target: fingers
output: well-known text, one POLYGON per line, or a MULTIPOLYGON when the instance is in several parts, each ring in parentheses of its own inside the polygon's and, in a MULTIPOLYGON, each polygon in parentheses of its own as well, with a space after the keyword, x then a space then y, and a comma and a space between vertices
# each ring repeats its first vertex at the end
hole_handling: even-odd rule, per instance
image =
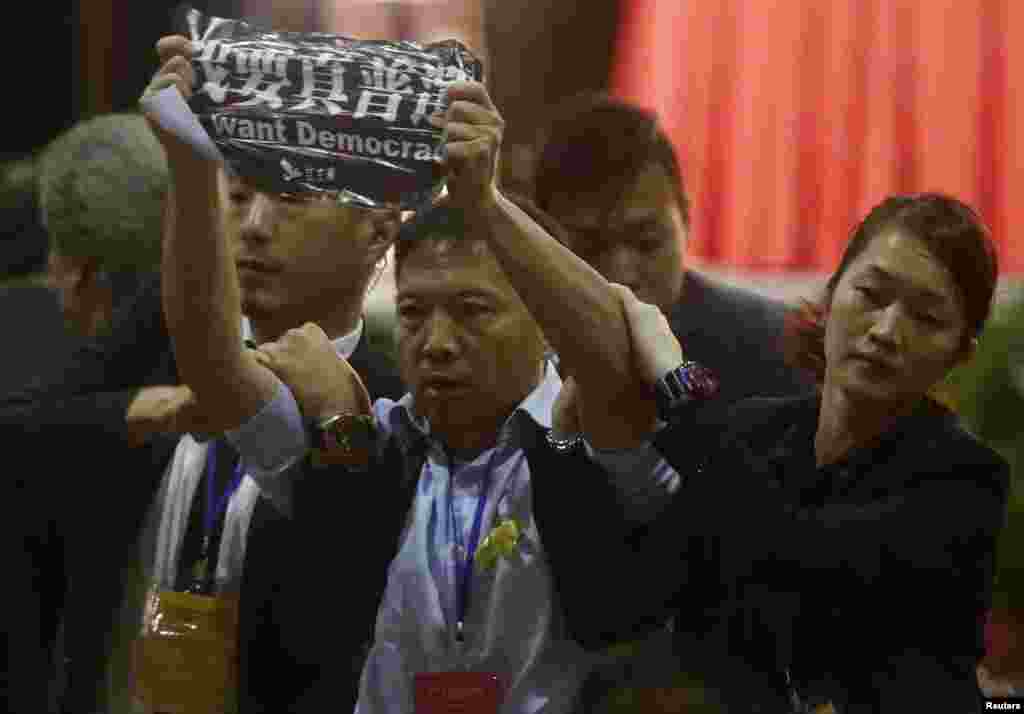
POLYGON ((582 430, 579 417, 579 398, 577 386, 573 377, 569 376, 563 382, 553 408, 552 424, 554 433, 560 437, 578 433, 582 430))
POLYGON ((146 95, 151 94, 175 85, 181 94, 187 99, 191 97, 193 88, 196 82, 196 76, 191 64, 190 57, 194 54, 195 46, 186 38, 182 36, 168 36, 160 39, 157 44, 157 51, 162 65, 146 89, 146 95))
POLYGON ((153 81, 158 81, 171 79, 185 98, 190 98, 196 81, 196 76, 189 60, 181 56, 174 56, 163 65, 153 81))
POLYGON ((452 104, 463 101, 472 103, 493 111, 495 107, 485 87, 482 83, 471 81, 460 81, 451 83, 446 86, 446 95, 448 99, 452 104))
POLYGON ((358 373, 348 365, 347 361, 342 360, 349 369, 350 375, 352 379, 355 390, 359 413, 372 413, 372 402, 366 387, 358 373))
POLYGON ((273 357, 261 348, 251 350, 250 353, 257 363, 264 367, 273 371, 272 368, 273 357))
POLYGON ((495 108, 481 105, 466 101, 455 101, 449 105, 444 116, 448 122, 461 122, 474 125, 492 125, 502 126, 504 122, 495 108))
POLYGON ((283 372, 288 372, 298 363, 318 353, 336 354, 328 336, 319 325, 309 322, 300 327, 287 330, 278 340, 261 344, 256 349, 251 351, 255 360, 260 364, 283 378, 283 372))
POLYGON ((193 45, 187 37, 180 35, 162 37, 156 44, 156 49, 161 63, 165 63, 174 56, 178 56, 191 57, 195 49, 193 45))

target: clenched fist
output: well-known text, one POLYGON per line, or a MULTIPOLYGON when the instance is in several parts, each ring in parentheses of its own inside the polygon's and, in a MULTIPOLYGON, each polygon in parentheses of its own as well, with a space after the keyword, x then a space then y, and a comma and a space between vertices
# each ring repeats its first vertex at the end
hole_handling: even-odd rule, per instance
POLYGON ((315 323, 307 323, 301 327, 289 330, 276 341, 260 345, 255 354, 257 360, 277 375, 291 390, 306 418, 319 420, 342 412, 366 414, 371 411, 370 398, 361 379, 344 358, 340 357, 324 331, 315 323))
MULTIPOLYGON (((183 97, 187 100, 191 98, 196 80, 196 76, 190 60, 195 51, 193 44, 184 36, 177 35, 160 38, 156 46, 161 65, 145 89, 140 101, 169 87, 176 86, 183 97)), ((189 153, 193 150, 178 138, 165 130, 147 116, 149 124, 171 158, 184 152, 189 153)))
POLYGON ((209 430, 201 415, 201 411, 192 390, 183 384, 176 386, 151 386, 140 389, 129 406, 125 416, 128 428, 130 442, 134 445, 141 445, 157 434, 207 433, 209 430))
POLYGON ((430 118, 431 123, 444 129, 446 156, 444 167, 447 174, 447 185, 453 203, 470 214, 486 207, 495 196, 497 170, 504 129, 504 122, 482 83, 470 81, 461 81, 450 84, 446 89, 449 106, 444 116, 430 118))

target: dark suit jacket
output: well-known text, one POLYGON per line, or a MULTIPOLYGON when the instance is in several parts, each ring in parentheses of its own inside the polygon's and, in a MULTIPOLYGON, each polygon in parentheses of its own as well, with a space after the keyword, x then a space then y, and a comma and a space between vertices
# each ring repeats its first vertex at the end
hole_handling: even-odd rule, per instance
MULTIPOLYGON (((41 625, 41 615, 56 606, 39 600, 48 593, 41 575, 36 572, 24 538, 30 530, 35 536, 31 544, 35 554, 58 564, 63 560, 62 550, 55 548, 55 539, 46 524, 25 520, 26 510, 20 506, 24 497, 22 478, 9 476, 4 482, 3 503, 8 504, 8 513, 4 520, 5 561, 18 576, 8 580, 8 591, 21 617, 12 619, 5 630, 8 653, 6 668, 0 690, 7 692, 9 704, 7 711, 41 710, 48 672, 47 655, 40 642, 40 629, 51 629, 41 625)), ((66 331, 56 294, 44 287, 33 285, 19 285, 0 288, 0 323, 10 345, 0 358, 0 395, 23 388, 33 379, 50 372, 64 360, 73 343, 66 331)), ((4 438, 3 442, 10 450, 10 442, 4 438)))
POLYGON ((669 509, 647 528, 628 530, 612 493, 572 478, 534 480, 535 511, 571 632, 585 647, 598 648, 652 629, 674 614, 677 634, 690 663, 722 697, 729 711, 783 711, 786 705, 781 673, 788 669, 803 694, 832 698, 843 712, 888 712, 911 706, 938 711, 974 711, 978 695, 974 667, 983 652, 982 626, 990 598, 995 541, 1004 519, 1008 485, 1008 464, 961 429, 950 414, 928 404, 898 422, 871 448, 859 449, 837 464, 816 469, 813 448, 819 402, 814 398, 751 399, 730 407, 716 405, 694 412, 660 434, 655 444, 686 480, 669 509), (606 526, 581 535, 555 509, 573 492, 587 491, 590 519, 606 526))
POLYGON ((173 447, 173 439, 158 438, 142 448, 128 448, 124 414, 140 386, 178 382, 162 315, 158 281, 145 282, 137 298, 117 313, 108 333, 61 354, 54 368, 44 368, 48 355, 38 355, 40 370, 34 380, 0 399, 0 435, 11 450, 11 463, 32 464, 13 473, 20 555, 32 575, 14 581, 31 583, 39 602, 32 628, 38 630, 35 656, 18 655, 8 660, 33 670, 17 676, 22 694, 14 694, 19 703, 12 711, 45 711, 43 703, 53 671, 50 663, 62 614, 65 620, 64 655, 72 661, 64 674, 68 682, 62 700, 69 711, 93 711, 103 705, 96 699, 122 589, 122 570, 132 553, 132 544, 173 447))
POLYGON ((68 353, 75 345, 73 338, 66 332, 57 296, 51 289, 35 285, 0 287, 0 323, 6 336, 11 340, 12 349, 5 350, 0 361, 0 395, 23 389, 31 382, 42 375, 49 374, 66 359, 68 353))
MULTIPOLYGON (((327 510, 307 505, 308 484, 324 478, 342 478, 348 484, 354 479, 313 470, 308 460, 303 463, 297 492, 296 519, 302 518, 299 528, 276 510, 267 499, 261 498, 255 507, 249 529, 240 601, 240 712, 270 712, 343 710, 358 684, 364 649, 372 634, 373 619, 383 588, 381 577, 394 554, 398 536, 379 550, 335 537, 338 516, 327 510), (338 676, 330 682, 330 691, 318 707, 307 703, 317 698, 309 690, 322 679, 325 667, 338 676), (333 566, 355 575, 353 582, 342 580, 341 590, 333 566), (336 565, 324 549, 339 546, 336 565), (338 667, 338 659, 350 658, 352 667, 338 667), (324 641, 325 632, 334 632, 339 639, 324 641), (344 623, 334 623, 335 618, 352 618, 344 623), (339 636, 335 624, 343 629, 339 636)), ((385 355, 371 348, 365 332, 350 361, 373 399, 384 397, 398 399, 406 390, 385 355)), ((370 517, 359 511, 351 517, 359 524, 366 524, 370 517)), ((399 498, 383 498, 388 508, 401 508, 399 498)), ((371 503, 382 501, 375 491, 362 497, 371 503)), ((351 497, 359 500, 359 492, 354 488, 351 497)), ((383 484, 366 484, 371 489, 383 484)))
POLYGON ((737 287, 722 284, 692 270, 686 273, 681 300, 668 316, 671 328, 681 343, 687 357, 714 369, 721 379, 721 387, 717 398, 727 403, 754 396, 790 396, 813 391, 814 384, 810 377, 789 367, 783 359, 782 340, 786 309, 784 304, 737 287))
MULTIPOLYGON (((46 646, 52 649, 66 586, 69 602, 64 612, 66 657, 70 658, 62 707, 72 712, 93 711, 104 708, 100 686, 124 590, 122 575, 125 564, 133 561, 140 530, 178 440, 175 436, 158 436, 144 447, 128 447, 125 412, 141 386, 179 383, 169 334, 163 318, 159 277, 145 282, 136 300, 119 312, 106 334, 81 346, 49 375, 36 380, 29 388, 0 400, 0 430, 30 460, 42 461, 31 482, 19 477, 26 521, 23 528, 29 564, 39 571, 44 603, 40 626, 46 646), (56 559, 51 540, 54 529, 61 533, 67 573, 56 559), (54 499, 53 478, 68 475, 60 480, 60 498, 54 499), (98 478, 108 478, 110 483, 98 484, 98 478)), ((372 394, 401 394, 401 385, 385 355, 371 347, 365 333, 351 361, 372 394)), ((262 522, 273 517, 267 503, 253 513, 246 571, 252 571, 257 595, 249 598, 244 580, 241 602, 260 600, 259 569, 276 567, 273 535, 263 536, 262 522)), ((242 636, 246 638, 250 620, 242 619, 242 636)), ((49 678, 49 668, 36 681, 49 678)), ((36 706, 14 710, 43 710, 36 706)))
MULTIPOLYGON (((682 298, 668 315, 671 328, 681 343, 687 357, 713 368, 722 381, 716 400, 727 403, 754 396, 786 396, 813 392, 814 384, 811 377, 788 366, 783 359, 782 342, 786 305, 744 289, 724 284, 691 270, 685 274, 682 298)), ((665 687, 676 679, 681 665, 674 651, 669 633, 659 631, 634 648, 630 656, 606 659, 597 666, 585 682, 579 710, 584 712, 597 708, 601 699, 617 687, 665 687)))
MULTIPOLYGON (((241 710, 245 714, 255 712, 301 714, 352 711, 357 699, 360 673, 374 632, 377 613, 387 582, 388 569, 398 550, 418 485, 427 444, 416 436, 414 442, 401 446, 397 434, 379 446, 376 458, 366 473, 352 473, 341 467, 303 470, 294 487, 294 517, 288 539, 279 540, 288 556, 282 560, 276 583, 277 596, 263 612, 260 650, 268 655, 259 671, 261 696, 251 698, 241 710)), ((532 477, 571 469, 581 479, 611 486, 612 479, 603 468, 578 452, 563 456, 547 448, 543 428, 524 418, 523 447, 532 477)), ((551 506, 565 513, 578 506, 578 498, 551 506)))

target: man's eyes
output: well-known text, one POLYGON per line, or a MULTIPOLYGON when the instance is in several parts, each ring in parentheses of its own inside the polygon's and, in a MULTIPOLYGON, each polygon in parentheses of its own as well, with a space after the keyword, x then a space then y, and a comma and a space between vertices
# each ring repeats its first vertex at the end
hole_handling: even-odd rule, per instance
POLYGON ((399 305, 397 309, 397 313, 400 318, 407 319, 414 319, 422 315, 422 310, 417 305, 399 305))
POLYGON ((470 301, 464 301, 460 306, 463 312, 471 316, 481 316, 493 312, 492 306, 484 302, 470 301))
MULTIPOLYGON (((461 314, 472 318, 490 314, 495 312, 495 307, 488 303, 479 301, 462 301, 456 305, 455 309, 461 314)), ((415 304, 398 305, 396 312, 399 318, 407 320, 415 320, 422 319, 426 312, 425 308, 415 304)))
POLYGON ((855 291, 857 292, 867 300, 876 305, 880 299, 879 293, 873 287, 863 286, 856 286, 855 291))

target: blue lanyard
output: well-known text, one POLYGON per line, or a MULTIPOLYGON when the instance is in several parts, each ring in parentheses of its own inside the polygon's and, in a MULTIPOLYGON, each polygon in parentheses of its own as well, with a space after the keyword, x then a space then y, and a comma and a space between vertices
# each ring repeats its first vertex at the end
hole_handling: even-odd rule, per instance
MULTIPOLYGON (((455 513, 454 502, 454 481, 455 477, 452 459, 448 455, 449 477, 449 491, 448 506, 450 523, 459 551, 453 554, 456 576, 456 639, 461 643, 463 639, 463 628, 470 599, 472 579, 474 572, 474 559, 479 541, 483 518, 492 478, 492 465, 499 448, 496 444, 487 462, 487 464, 468 543, 464 549, 462 545, 462 536, 455 513)), ((429 469, 429 458, 427 463, 429 469)))
POLYGON ((226 510, 230 499, 237 489, 244 474, 243 466, 240 458, 235 468, 234 475, 219 499, 215 501, 215 489, 217 453, 219 440, 213 442, 208 449, 207 456, 206 476, 207 494, 204 515, 203 557, 207 557, 207 553, 212 537, 215 525, 226 510))

